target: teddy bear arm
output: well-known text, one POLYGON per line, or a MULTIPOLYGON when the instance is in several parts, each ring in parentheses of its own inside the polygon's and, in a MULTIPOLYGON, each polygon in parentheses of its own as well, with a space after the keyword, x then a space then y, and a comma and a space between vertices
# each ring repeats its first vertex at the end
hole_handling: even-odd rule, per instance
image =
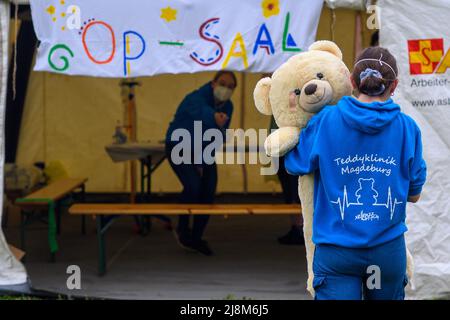
POLYGON ((314 280, 313 266, 313 262, 314 256, 315 246, 312 240, 313 220, 313 211, 314 213, 313 204, 314 176, 313 173, 299 178, 299 194, 301 201, 302 205, 303 227, 305 243, 307 264, 308 279, 307 280, 307 289, 314 298, 313 278, 314 280))
POLYGON ((273 132, 266 138, 265 145, 266 154, 271 157, 280 157, 284 155, 297 145, 299 139, 300 129, 296 127, 283 127, 278 129, 273 132))

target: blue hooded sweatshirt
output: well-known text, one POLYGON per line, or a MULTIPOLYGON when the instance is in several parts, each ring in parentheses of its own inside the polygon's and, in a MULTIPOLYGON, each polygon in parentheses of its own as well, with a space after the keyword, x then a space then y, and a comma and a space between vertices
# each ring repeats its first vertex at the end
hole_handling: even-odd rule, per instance
MULTIPOLYGON (((221 129, 223 133, 229 126, 233 110, 233 105, 230 99, 219 106, 215 106, 214 94, 213 93, 212 83, 208 82, 197 90, 194 91, 186 96, 178 107, 173 120, 169 125, 166 135, 166 149, 170 149, 179 142, 171 140, 172 134, 176 129, 184 129, 190 132, 192 152, 194 152, 194 139, 197 138, 201 139, 205 131, 212 128, 221 129), (223 128, 219 128, 216 124, 214 114, 217 112, 221 112, 226 113, 229 119, 223 128), (201 137, 195 137, 194 126, 194 121, 201 121, 201 129, 202 127, 201 137)), ((205 141, 202 145, 202 151, 210 142, 205 141)))
POLYGON ((327 107, 311 119, 306 128, 302 130, 298 146, 285 156, 285 167, 290 174, 297 175, 315 173, 314 192, 313 241, 316 244, 329 244, 351 248, 368 248, 382 244, 401 236, 407 229, 405 222, 405 212, 408 196, 419 195, 426 178, 426 165, 422 157, 421 133, 414 120, 400 111, 400 107, 390 99, 384 102, 363 103, 352 97, 344 97, 334 106, 327 107))

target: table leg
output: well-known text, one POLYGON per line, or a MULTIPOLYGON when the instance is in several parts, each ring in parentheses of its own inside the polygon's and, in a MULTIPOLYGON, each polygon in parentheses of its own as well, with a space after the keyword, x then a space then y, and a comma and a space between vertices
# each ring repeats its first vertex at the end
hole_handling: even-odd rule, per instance
MULTIPOLYGON (((86 235, 86 217, 87 216, 83 215, 81 217, 81 231, 82 235, 86 235)), ((81 202, 85 203, 86 202, 85 191, 85 185, 84 183, 81 187, 81 202)))
POLYGON ((59 237, 61 230, 61 216, 62 212, 61 207, 62 209, 61 202, 62 201, 57 201, 56 206, 56 213, 55 211, 56 219, 56 233, 59 237))
POLYGON ((97 231, 98 247, 99 253, 98 268, 98 272, 99 276, 101 276, 105 275, 106 271, 106 259, 105 246, 103 228, 103 220, 102 216, 98 216, 96 217, 97 227, 97 231))
POLYGON ((135 160, 130 160, 130 181, 131 185, 130 186, 131 190, 130 199, 130 203, 132 203, 132 204, 136 202, 136 164, 135 160))
MULTIPOLYGON (((147 167, 146 178, 147 176, 146 182, 147 186, 146 187, 146 197, 147 203, 149 203, 151 199, 151 173, 152 157, 150 154, 147 158, 147 167)), ((147 216, 144 216, 144 223, 146 231, 146 234, 150 232, 151 226, 152 225, 151 221, 151 217, 147 216)))
POLYGON ((147 191, 148 201, 150 201, 151 195, 151 181, 152 167, 151 169, 152 163, 152 158, 150 154, 147 159, 147 191))
POLYGON ((145 195, 144 191, 144 187, 145 171, 145 163, 144 165, 145 160, 144 159, 140 159, 140 194, 141 202, 143 202, 145 197, 143 196, 145 195))

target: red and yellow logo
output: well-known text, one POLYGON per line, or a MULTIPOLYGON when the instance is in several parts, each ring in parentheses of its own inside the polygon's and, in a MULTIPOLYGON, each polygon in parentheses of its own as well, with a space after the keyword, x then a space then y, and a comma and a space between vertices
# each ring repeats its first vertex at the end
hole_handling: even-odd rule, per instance
POLYGON ((410 69, 410 74, 421 74, 444 73, 450 66, 450 49, 446 54, 444 58, 444 39, 423 39, 421 40, 408 40, 408 45, 410 69))

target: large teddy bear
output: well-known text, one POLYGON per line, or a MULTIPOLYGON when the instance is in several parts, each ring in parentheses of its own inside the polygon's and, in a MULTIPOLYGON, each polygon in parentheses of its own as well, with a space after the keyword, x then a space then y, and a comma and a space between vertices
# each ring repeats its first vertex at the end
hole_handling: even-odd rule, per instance
MULTIPOLYGON (((312 116, 326 106, 336 104, 340 98, 346 95, 351 95, 352 89, 349 70, 342 60, 342 53, 336 44, 330 41, 317 41, 310 46, 309 50, 298 54, 290 58, 273 73, 272 77, 263 78, 258 82, 254 91, 254 99, 257 110, 266 115, 273 115, 279 129, 270 134, 265 141, 265 149, 268 156, 281 157, 297 145, 301 129, 305 127, 312 116)), ((301 200, 304 225, 304 235, 307 258, 308 274, 307 289, 314 297, 313 280, 313 272, 312 265, 315 247, 312 240, 314 174, 309 174, 299 178, 299 195, 301 200)), ((412 259, 408 251, 408 275, 412 270, 412 259)))

